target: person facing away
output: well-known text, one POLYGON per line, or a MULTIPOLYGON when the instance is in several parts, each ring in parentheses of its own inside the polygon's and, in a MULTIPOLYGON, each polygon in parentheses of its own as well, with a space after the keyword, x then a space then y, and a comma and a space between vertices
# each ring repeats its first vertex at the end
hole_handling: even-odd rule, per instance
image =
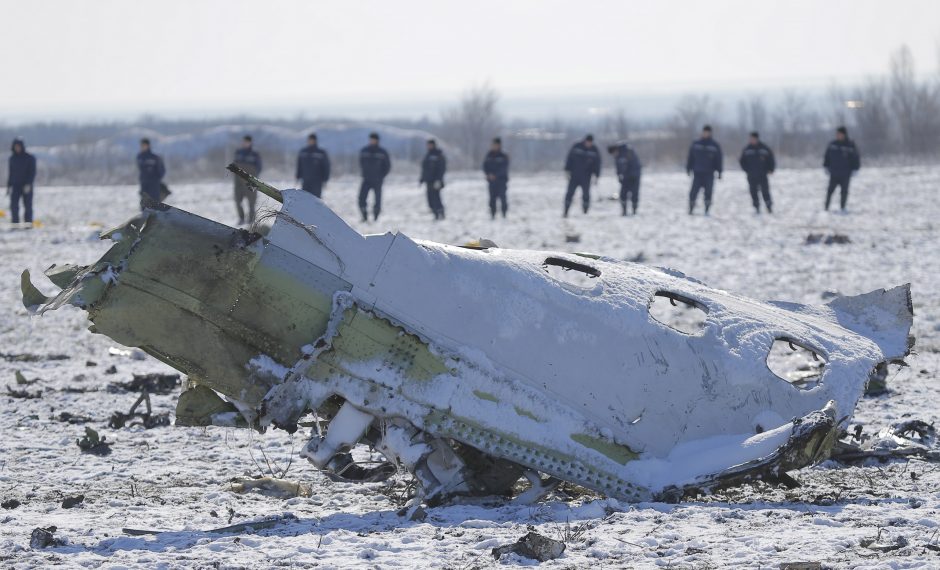
POLYGON ((614 156, 620 188, 619 199, 621 204, 622 216, 628 216, 628 201, 631 205, 633 214, 636 215, 638 206, 641 165, 635 150, 626 143, 608 146, 608 153, 614 156))
POLYGON ((156 204, 161 202, 161 184, 165 174, 165 168, 163 158, 152 152, 149 139, 143 137, 140 141, 140 151, 136 158, 139 173, 140 191, 141 198, 140 205, 142 210, 150 204, 156 204))
POLYGON ((328 153, 318 146, 318 141, 316 133, 310 133, 307 138, 307 145, 299 151, 297 159, 296 179, 301 182, 301 189, 321 199, 323 187, 330 178, 331 165, 328 153))
POLYGON ((381 212, 382 185, 391 168, 390 158, 386 150, 379 145, 379 134, 374 132, 369 134, 369 143, 361 149, 359 159, 362 177, 358 202, 363 221, 368 221, 368 197, 370 190, 374 193, 373 219, 377 220, 381 212))
POLYGON ((601 157, 594 143, 592 134, 587 134, 583 140, 573 145, 567 156, 565 167, 568 179, 568 184, 564 204, 564 217, 567 217, 577 188, 581 187, 583 212, 587 214, 590 206, 590 193, 591 177, 599 178, 601 163, 601 157))
POLYGON ((501 138, 497 137, 492 140, 491 146, 483 162, 482 168, 488 183, 489 197, 489 207, 491 215, 491 219, 495 219, 497 210, 497 202, 500 203, 502 218, 506 217, 508 209, 507 194, 510 160, 508 155, 502 151, 501 138))
POLYGON ((847 130, 843 125, 836 129, 836 139, 829 143, 825 153, 823 165, 830 177, 825 202, 825 210, 829 210, 831 199, 836 187, 840 187, 840 206, 842 211, 846 211, 850 180, 853 174, 860 169, 860 154, 854 142, 848 138, 847 130))
POLYGON ((422 162, 419 185, 426 184, 428 204, 436 220, 443 220, 445 216, 444 207, 441 197, 441 191, 444 187, 444 176, 446 169, 446 158, 438 147, 434 139, 429 139, 426 144, 427 152, 422 162))
POLYGON ((772 201, 768 176, 774 173, 776 167, 774 154, 770 148, 760 140, 758 131, 750 132, 748 145, 743 149, 739 161, 740 166, 746 174, 753 205, 756 213, 760 214, 760 199, 762 196, 765 207, 768 213, 772 213, 772 201))
POLYGON ((712 202, 715 172, 721 180, 723 168, 723 158, 720 146, 712 138, 712 129, 709 125, 705 125, 702 130, 701 137, 692 143, 689 150, 686 167, 687 174, 693 176, 692 184, 689 197, 689 215, 693 214, 699 191, 704 189, 704 204, 706 216, 709 212, 712 202))
MULTIPOLYGON (((249 187, 241 177, 234 176, 234 197, 238 218, 238 226, 246 223, 246 214, 241 202, 247 201, 247 223, 252 224, 255 220, 255 207, 257 195, 255 190, 249 187)), ((253 143, 251 135, 245 135, 242 140, 241 147, 236 150, 233 162, 243 170, 254 176, 259 176, 262 170, 262 160, 260 154, 253 149, 253 143)))
POLYGON ((33 194, 36 171, 36 160, 34 156, 26 152, 25 143, 21 138, 15 138, 11 145, 11 154, 9 158, 7 188, 7 194, 10 198, 11 222, 16 224, 20 223, 19 212, 19 207, 21 200, 24 208, 24 222, 33 223, 33 194))

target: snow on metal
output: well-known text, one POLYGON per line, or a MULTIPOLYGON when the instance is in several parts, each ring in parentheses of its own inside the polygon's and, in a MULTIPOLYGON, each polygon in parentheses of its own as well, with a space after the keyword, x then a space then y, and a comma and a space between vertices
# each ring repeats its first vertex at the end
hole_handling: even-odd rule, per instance
POLYGON ((374 446, 394 465, 414 473, 428 502, 460 494, 508 493, 524 474, 535 487, 565 480, 626 500, 666 498, 758 477, 770 478, 825 458, 838 430, 847 424, 874 368, 908 354, 912 311, 908 285, 840 299, 822 307, 759 301, 711 288, 678 272, 591 255, 456 247, 412 239, 400 233, 362 236, 311 194, 289 189, 278 194, 284 203, 267 238, 250 234, 165 206, 148 211, 108 236, 117 243, 96 265, 71 269, 72 280, 55 299, 46 299, 24 278, 24 303, 54 308, 68 301, 87 310, 95 331, 140 348, 187 374, 193 387, 180 397, 177 424, 298 428, 304 417, 317 417, 304 456, 317 466, 344 478, 366 480, 387 472, 354 465, 347 450, 360 441, 374 446), (783 342, 813 357, 812 382, 791 381, 767 367, 773 346, 783 342), (664 300, 705 313, 692 335, 650 313, 655 300, 664 300))

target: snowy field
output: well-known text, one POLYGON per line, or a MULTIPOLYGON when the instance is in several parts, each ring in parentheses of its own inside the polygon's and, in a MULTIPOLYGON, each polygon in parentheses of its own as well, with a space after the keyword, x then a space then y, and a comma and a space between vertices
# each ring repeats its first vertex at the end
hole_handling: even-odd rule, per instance
MULTIPOLYGON (((296 455, 304 440, 276 430, 262 435, 226 428, 107 428, 111 413, 128 410, 137 396, 107 391, 108 383, 131 380, 133 373, 170 371, 154 360, 109 355, 111 340, 87 332, 85 314, 71 306, 41 318, 29 318, 19 299, 19 272, 28 267, 42 284, 41 271, 54 262, 92 263, 108 246, 96 234, 136 213, 135 187, 37 188, 37 217, 44 225, 33 231, 0 229, 0 375, 11 388, 43 393, 39 399, 0 397, 0 567, 176 567, 473 568, 532 563, 511 554, 496 563, 489 550, 522 537, 529 528, 568 543, 564 557, 541 565, 547 568, 622 567, 714 568, 774 567, 787 562, 810 561, 837 568, 940 568, 940 465, 917 460, 845 468, 831 462, 795 473, 803 487, 792 489, 755 485, 683 505, 632 504, 561 491, 538 505, 477 501, 428 509, 423 521, 399 516, 405 482, 355 485, 331 482, 296 455), (310 484, 312 496, 286 499, 233 492, 232 479, 268 474, 268 462, 284 467, 294 458, 286 478, 310 484), (109 456, 81 454, 75 442, 89 425, 113 443, 109 456), (30 549, 31 530, 53 525, 64 546, 30 549), (281 516, 272 526, 252 533, 209 530, 281 516), (62 411, 92 419, 86 424, 59 421, 62 411), (85 495, 80 506, 64 509, 63 498, 85 495), (15 372, 37 383, 17 386, 15 372), (131 536, 125 528, 161 531, 131 536)), ((825 178, 819 170, 782 170, 772 178, 776 214, 755 216, 742 173, 730 172, 717 186, 712 217, 686 215, 688 178, 678 173, 647 174, 643 179, 639 216, 621 218, 609 170, 601 180, 590 215, 560 219, 564 181, 560 175, 519 176, 510 181, 510 219, 490 221, 485 186, 476 175, 451 176, 444 192, 447 221, 434 222, 415 180, 393 179, 387 184, 383 217, 376 223, 360 223, 355 201, 357 180, 341 179, 326 187, 325 200, 362 232, 402 231, 413 237, 457 244, 485 236, 503 247, 591 252, 675 268, 716 287, 760 298, 820 303, 828 293, 852 294, 912 282, 917 343, 911 366, 889 379, 890 393, 862 400, 855 420, 867 434, 906 418, 935 422, 940 414, 940 238, 940 167, 866 168, 854 179, 848 215, 822 212, 825 178), (846 234, 851 244, 805 245, 808 234, 846 234)), ((229 183, 173 186, 171 204, 228 224, 236 220, 229 183)), ((154 412, 172 412, 177 393, 153 396, 154 412)))

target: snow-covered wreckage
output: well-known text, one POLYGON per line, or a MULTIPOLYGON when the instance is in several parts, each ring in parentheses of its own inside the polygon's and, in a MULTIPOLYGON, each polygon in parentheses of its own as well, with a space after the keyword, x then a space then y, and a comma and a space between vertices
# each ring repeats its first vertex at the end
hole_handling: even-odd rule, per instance
POLYGON ((69 304, 87 310, 93 331, 142 350, 189 376, 176 409, 176 425, 308 429, 311 436, 301 455, 333 476, 349 480, 377 480, 403 468, 415 475, 421 500, 431 503, 455 496, 522 493, 532 499, 564 480, 622 500, 670 499, 758 478, 786 480, 786 472, 823 460, 852 414, 872 372, 908 355, 913 314, 909 286, 838 298, 823 306, 758 301, 709 287, 678 272, 593 255, 512 250, 495 247, 458 247, 412 239, 400 233, 361 236, 314 196, 298 190, 280 191, 248 176, 250 184, 283 203, 267 236, 230 227, 166 205, 156 205, 104 236, 115 243, 101 259, 89 266, 52 266, 45 274, 63 290, 52 298, 44 296, 23 273, 24 304, 40 312, 69 304), (773 352, 778 345, 812 356, 795 377, 772 372, 773 352), (663 303, 702 315, 691 329, 654 314, 663 303), (362 442, 388 459, 380 466, 357 464, 349 450, 362 442))

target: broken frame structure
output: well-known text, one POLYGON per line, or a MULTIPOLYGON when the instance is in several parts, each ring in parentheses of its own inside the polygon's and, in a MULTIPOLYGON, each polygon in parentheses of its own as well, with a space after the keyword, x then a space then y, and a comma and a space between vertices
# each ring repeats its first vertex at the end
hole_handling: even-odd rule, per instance
POLYGON ((678 272, 591 255, 458 247, 411 239, 400 233, 361 236, 314 196, 297 190, 279 191, 249 176, 249 184, 283 203, 267 236, 237 229, 161 204, 103 236, 115 245, 91 266, 52 266, 46 275, 63 290, 53 297, 43 296, 23 273, 24 304, 42 312, 68 303, 87 311, 93 331, 141 349, 189 376, 176 410, 176 425, 210 425, 311 430, 303 455, 318 467, 348 480, 376 480, 401 467, 416 475, 423 500, 431 502, 456 495, 508 494, 523 475, 531 482, 530 499, 562 479, 623 500, 675 499, 688 492, 760 478, 775 478, 824 458, 850 417, 872 371, 909 353, 913 310, 908 286, 837 299, 823 306, 757 301, 709 287, 678 272), (766 361, 776 341, 810 352, 816 363, 813 382, 796 381, 773 374, 766 361), (691 329, 681 329, 650 312, 662 300, 700 312, 691 329), (387 457, 387 465, 366 468, 353 462, 350 448, 365 442, 387 457))

